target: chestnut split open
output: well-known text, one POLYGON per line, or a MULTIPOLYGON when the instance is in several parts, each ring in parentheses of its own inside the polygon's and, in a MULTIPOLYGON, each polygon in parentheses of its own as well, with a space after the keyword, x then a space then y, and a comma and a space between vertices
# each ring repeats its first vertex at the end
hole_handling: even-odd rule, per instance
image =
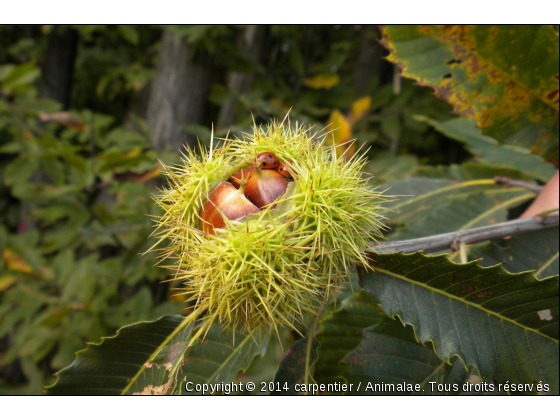
POLYGON ((204 204, 201 216, 202 220, 202 231, 213 235, 215 229, 223 228, 225 225, 224 216, 231 220, 236 220, 258 212, 268 206, 276 207, 275 201, 285 193, 291 179, 289 164, 281 163, 277 157, 271 152, 264 152, 257 156, 254 163, 232 175, 228 181, 221 182, 212 190, 204 204))

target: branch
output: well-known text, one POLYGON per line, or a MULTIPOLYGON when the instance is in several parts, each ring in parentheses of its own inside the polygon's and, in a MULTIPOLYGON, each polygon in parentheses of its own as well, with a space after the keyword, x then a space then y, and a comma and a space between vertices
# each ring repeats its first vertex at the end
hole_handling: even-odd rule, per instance
POLYGON ((559 212, 546 215, 541 214, 530 218, 519 219, 488 226, 461 231, 442 234, 416 239, 381 243, 373 246, 377 253, 394 253, 398 252, 411 253, 419 251, 432 252, 448 249, 454 249, 458 243, 470 244, 479 242, 507 237, 554 227, 559 225, 559 212))
POLYGON ((496 183, 504 185, 506 187, 520 187, 536 193, 540 193, 543 189, 542 187, 532 183, 524 181, 512 179, 504 176, 498 176, 494 178, 496 183))

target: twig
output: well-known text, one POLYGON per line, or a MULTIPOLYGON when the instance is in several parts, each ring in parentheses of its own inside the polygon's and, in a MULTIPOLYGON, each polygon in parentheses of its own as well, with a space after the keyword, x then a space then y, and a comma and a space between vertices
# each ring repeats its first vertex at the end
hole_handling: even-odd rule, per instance
POLYGON ((462 242, 466 245, 479 242, 507 237, 554 227, 559 225, 559 212, 542 216, 547 212, 543 213, 530 218, 519 219, 488 226, 461 231, 442 234, 416 239, 382 243, 373 246, 377 253, 394 253, 398 252, 411 253, 419 251, 432 252, 448 249, 453 249, 458 244, 462 242))
POLYGON ((401 69, 396 65, 394 65, 393 72, 393 93, 395 96, 400 94, 401 90, 401 83, 402 85, 401 78, 401 69))
POLYGON ((535 184, 524 181, 512 179, 504 176, 498 176, 494 178, 495 183, 501 184, 507 187, 519 187, 538 193, 542 192, 542 187, 535 184))

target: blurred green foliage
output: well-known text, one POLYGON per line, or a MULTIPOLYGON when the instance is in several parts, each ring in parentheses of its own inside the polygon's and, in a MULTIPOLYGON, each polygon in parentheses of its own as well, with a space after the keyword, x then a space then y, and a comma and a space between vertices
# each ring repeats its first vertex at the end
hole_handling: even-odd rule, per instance
MULTIPOLYGON (((43 64, 47 58, 49 34, 65 29, 51 26, 0 26, 0 232, 0 393, 40 393, 43 386, 53 382, 52 373, 73 362, 74 352, 85 347, 83 343, 111 335, 119 327, 142 320, 154 320, 163 315, 183 313, 183 304, 172 297, 174 283, 162 283, 169 273, 155 266, 155 254, 138 256, 150 247, 152 223, 148 215, 158 213, 150 195, 161 182, 158 158, 170 165, 178 160, 177 150, 155 152, 151 145, 150 131, 136 107, 155 74, 162 30, 159 26, 118 26, 89 25, 66 28, 75 31, 78 39, 69 110, 61 110, 61 105, 43 95, 43 64)), ((430 90, 395 76, 393 66, 380 60, 379 71, 370 77, 364 91, 355 89, 354 72, 363 44, 363 26, 271 26, 260 64, 247 60, 237 46, 244 26, 177 26, 172 29, 184 37, 196 53, 203 50, 216 56, 205 121, 184 128, 205 142, 209 140, 211 123, 216 120, 221 106, 234 95, 226 86, 230 71, 255 73, 250 89, 239 96, 233 134, 239 134, 253 124, 284 117, 291 108, 290 118, 323 129, 335 109, 347 117, 351 137, 370 150, 371 168, 379 183, 393 181, 413 173, 421 164, 457 164, 470 156, 461 143, 449 142, 426 121, 413 118, 417 114, 443 122, 451 117, 449 105, 435 97, 430 90), (371 100, 358 119, 352 117, 352 107, 364 96, 371 100)), ((217 134, 226 135, 227 126, 217 134)))

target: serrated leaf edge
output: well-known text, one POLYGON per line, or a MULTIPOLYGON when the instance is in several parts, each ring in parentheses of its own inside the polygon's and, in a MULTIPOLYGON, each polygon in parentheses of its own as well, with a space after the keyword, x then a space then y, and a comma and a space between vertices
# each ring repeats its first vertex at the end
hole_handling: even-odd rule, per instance
MULTIPOLYGON (((503 316, 496 312, 487 309, 480 305, 463 299, 439 289, 429 286, 424 283, 419 282, 378 267, 374 265, 374 271, 382 273, 428 290, 432 292, 460 302, 497 317, 499 319, 517 326, 521 328, 525 331, 529 331, 541 336, 558 344, 559 340, 555 339, 532 328, 523 325, 514 320, 503 316)), ((498 268, 502 270, 505 274, 514 275, 531 274, 537 282, 549 281, 559 276, 552 276, 542 279, 535 278, 532 270, 516 273, 511 273, 504 269, 501 263, 493 266, 483 267, 477 263, 482 259, 478 259, 464 264, 459 264, 449 261, 452 264, 459 266, 477 265, 482 271, 486 271, 498 268)), ((433 260, 442 259, 447 259, 448 254, 433 256, 424 254, 423 252, 417 252, 408 254, 402 253, 396 253, 404 256, 422 254, 426 257, 433 260)), ((394 319, 393 315, 389 315, 394 319)), ((414 326, 410 324, 413 328, 414 326)))

